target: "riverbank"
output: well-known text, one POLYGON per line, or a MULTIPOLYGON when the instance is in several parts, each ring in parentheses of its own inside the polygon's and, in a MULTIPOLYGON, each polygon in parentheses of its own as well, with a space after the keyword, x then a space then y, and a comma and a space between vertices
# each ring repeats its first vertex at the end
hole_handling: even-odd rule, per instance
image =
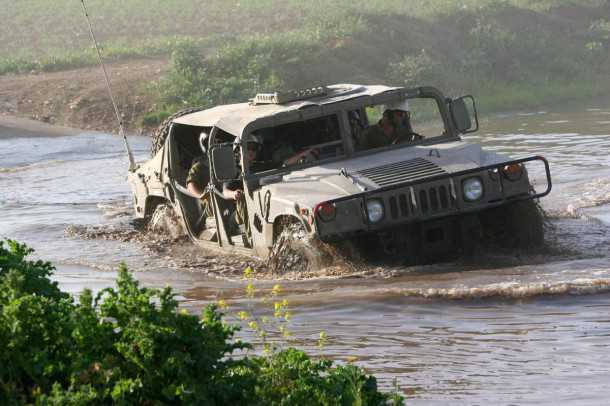
MULTIPOLYGON (((0 137, 8 136, 11 128, 19 128, 21 136, 60 135, 78 134, 83 130, 116 133, 118 128, 101 69, 89 67, 60 72, 0 76, 0 137)), ((605 77, 598 80, 529 84, 481 84, 480 88, 468 89, 466 93, 472 93, 478 101, 477 107, 483 115, 509 111, 520 111, 589 101, 610 94, 610 81, 605 77)), ((163 59, 124 61, 107 65, 113 90, 128 133, 147 135, 154 130, 155 125, 143 126, 143 118, 158 109, 157 95, 151 89, 153 83, 169 71, 170 61, 163 59)))
MULTIPOLYGON (((576 3, 553 0, 542 5, 537 2, 510 1, 500 3, 483 0, 456 2, 435 1, 406 6, 385 0, 371 4, 347 2, 320 5, 256 1, 237 4, 234 10, 219 2, 211 2, 203 11, 196 2, 186 1, 180 8, 170 3, 158 5, 165 19, 134 2, 131 17, 136 25, 122 23, 128 10, 98 5, 92 8, 92 14, 104 19, 96 24, 114 93, 128 133, 150 133, 156 124, 175 111, 191 106, 208 107, 247 100, 257 93, 337 83, 385 84, 409 87, 433 85, 449 95, 474 94, 481 114, 503 111, 520 111, 552 106, 565 101, 585 101, 610 93, 610 76, 607 71, 610 28, 610 2, 594 0, 576 3), (245 28, 240 18, 249 15, 249 24, 245 28), (174 21, 181 23, 170 29, 163 24, 174 21), (202 20, 206 20, 206 30, 201 30, 202 20)), ((117 124, 101 70, 92 56, 87 32, 57 32, 41 43, 25 35, 15 36, 22 28, 41 24, 53 28, 59 25, 41 6, 20 9, 18 18, 7 20, 5 52, 0 60, 0 72, 28 72, 0 75, 0 113, 76 128, 117 132, 117 124)), ((64 21, 81 21, 80 9, 66 5, 64 21)))
MULTIPOLYGON (((88 67, 58 72, 43 73, 16 74, 0 76, 0 116, 4 125, 10 127, 11 123, 22 129, 54 133, 50 126, 37 127, 32 121, 46 124, 92 131, 117 132, 118 126, 101 69, 97 67, 88 67), (24 119, 31 121, 15 121, 15 118, 24 119)), ((107 64, 107 69, 115 98, 127 132, 133 134, 138 134, 147 131, 140 125, 143 115, 155 109, 155 96, 149 91, 149 85, 160 78, 167 70, 169 62, 165 59, 138 59, 107 64)))

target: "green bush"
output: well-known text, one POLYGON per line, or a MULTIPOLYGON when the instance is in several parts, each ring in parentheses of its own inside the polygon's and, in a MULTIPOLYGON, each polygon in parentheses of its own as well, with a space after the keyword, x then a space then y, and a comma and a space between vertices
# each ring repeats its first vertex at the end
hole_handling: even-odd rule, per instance
POLYGON ((178 304, 170 288, 160 290, 141 287, 123 265, 119 269, 116 288, 104 289, 94 297, 90 291, 84 290, 77 303, 48 279, 54 268, 49 262, 25 260, 31 249, 12 241, 0 242, 0 349, 0 397, 1 404, 157 404, 171 403, 194 404, 296 404, 379 405, 389 402, 402 403, 401 396, 379 393, 374 377, 365 375, 361 369, 351 365, 334 367, 330 361, 311 359, 301 351, 290 349, 263 357, 232 357, 233 351, 251 347, 233 338, 237 327, 226 325, 215 306, 210 305, 203 311, 201 319, 184 311, 178 311, 178 304))
POLYGON ((259 92, 270 92, 298 84, 303 71, 316 59, 319 44, 310 42, 311 37, 309 33, 299 32, 266 36, 260 36, 221 48, 215 55, 206 57, 200 53, 200 47, 190 44, 185 44, 177 48, 172 54, 172 69, 159 86, 163 109, 175 111, 185 106, 197 105, 210 107, 214 105, 245 101, 259 92))

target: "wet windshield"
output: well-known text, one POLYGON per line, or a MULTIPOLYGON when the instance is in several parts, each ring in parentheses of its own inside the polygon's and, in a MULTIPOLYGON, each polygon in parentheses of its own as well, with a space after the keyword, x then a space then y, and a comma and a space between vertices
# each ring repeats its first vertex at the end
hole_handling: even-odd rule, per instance
POLYGON ((394 145, 416 143, 425 139, 442 136, 445 132, 444 123, 435 98, 416 98, 391 103, 372 106, 348 112, 356 151, 362 151, 394 145))

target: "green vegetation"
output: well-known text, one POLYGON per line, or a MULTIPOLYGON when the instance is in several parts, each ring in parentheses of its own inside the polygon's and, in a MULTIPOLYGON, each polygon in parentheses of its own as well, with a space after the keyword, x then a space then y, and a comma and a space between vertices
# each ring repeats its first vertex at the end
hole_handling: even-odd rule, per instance
MULTIPOLYGON (((507 1, 474 7, 450 8, 425 18, 417 18, 399 14, 407 11, 397 6, 398 13, 385 15, 381 12, 352 14, 350 24, 333 18, 346 14, 327 10, 330 16, 300 30, 257 36, 222 47, 213 53, 204 53, 202 49, 188 44, 175 50, 172 57, 172 70, 158 85, 161 111, 172 112, 186 105, 210 106, 221 103, 244 101, 257 92, 330 83, 388 83, 410 87, 425 84, 435 85, 450 94, 475 93, 481 100, 482 112, 513 108, 527 108, 561 98, 589 97, 607 92, 610 88, 606 68, 609 61, 610 23, 600 15, 610 17, 610 3, 577 5, 566 2, 537 2, 536 10, 507 1)), ((388 1, 378 1, 379 10, 387 10, 388 1)))
POLYGON ((77 303, 48 278, 54 269, 50 263, 25 259, 32 251, 13 241, 0 242, 0 349, 0 404, 158 404, 173 403, 196 404, 300 405, 306 404, 343 405, 368 405, 403 404, 399 394, 385 394, 378 391, 375 378, 353 365, 333 365, 331 361, 311 359, 301 351, 291 348, 265 356, 235 357, 232 352, 252 347, 233 338, 236 327, 227 325, 214 305, 204 309, 201 319, 184 311, 178 311, 178 305, 170 288, 162 290, 140 287, 124 266, 120 267, 116 288, 104 289, 94 297, 90 291, 83 291, 77 303))
MULTIPOLYGON (((340 0, 332 2, 317 0, 306 2, 294 0, 211 0, 203 3, 193 0, 133 0, 125 3, 114 0, 88 0, 87 5, 106 58, 112 60, 130 57, 171 57, 173 70, 152 90, 159 99, 156 110, 144 118, 144 124, 153 125, 177 110, 190 105, 210 106, 214 104, 246 100, 256 92, 329 83, 387 83, 410 86, 432 84, 451 94, 472 93, 481 98, 483 110, 505 109, 549 102, 573 88, 581 98, 610 90, 607 72, 610 42, 610 2, 606 0, 340 0)), ((79 2, 71 0, 30 0, 17 3, 0 11, 3 18, 0 73, 56 70, 96 63, 79 2)))

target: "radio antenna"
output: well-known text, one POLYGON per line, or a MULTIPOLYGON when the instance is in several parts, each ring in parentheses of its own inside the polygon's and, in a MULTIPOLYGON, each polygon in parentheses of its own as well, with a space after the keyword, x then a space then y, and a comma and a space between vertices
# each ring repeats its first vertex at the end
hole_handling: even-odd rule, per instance
POLYGON ((92 26, 85 4, 85 0, 81 0, 81 2, 86 20, 88 24, 91 38, 94 43, 100 65, 102 68, 108 91, 119 127, 119 132, 123 139, 129 162, 129 171, 134 171, 136 167, 132 151, 131 150, 126 136, 124 131, 123 124, 120 114, 112 92, 110 82, 101 54, 92 26))

